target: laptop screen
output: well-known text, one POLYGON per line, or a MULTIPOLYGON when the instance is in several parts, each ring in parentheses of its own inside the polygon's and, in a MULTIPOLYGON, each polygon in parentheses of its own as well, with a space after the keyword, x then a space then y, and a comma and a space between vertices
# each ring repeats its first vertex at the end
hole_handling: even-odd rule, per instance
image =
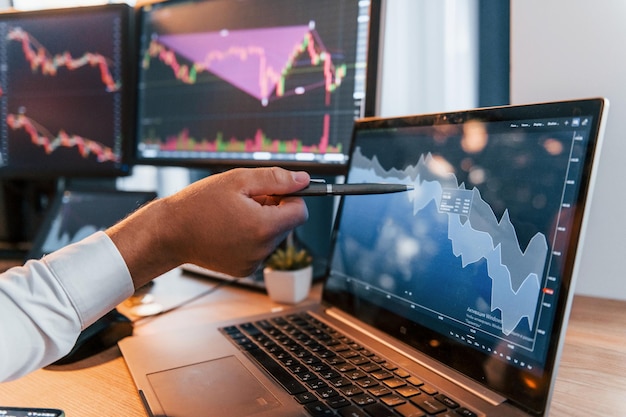
POLYGON ((145 191, 105 191, 67 190, 58 193, 48 212, 28 254, 27 259, 37 259, 70 244, 78 241, 98 231, 103 230, 113 225, 144 204, 156 198, 156 193, 145 191))
POLYGON ((347 183, 376 182, 412 184, 415 190, 393 194, 343 197, 333 239, 332 258, 323 300, 343 309, 524 406, 537 410, 545 408, 558 350, 558 344, 573 286, 574 255, 578 243, 604 100, 589 100, 385 119, 366 119, 356 122, 347 183))

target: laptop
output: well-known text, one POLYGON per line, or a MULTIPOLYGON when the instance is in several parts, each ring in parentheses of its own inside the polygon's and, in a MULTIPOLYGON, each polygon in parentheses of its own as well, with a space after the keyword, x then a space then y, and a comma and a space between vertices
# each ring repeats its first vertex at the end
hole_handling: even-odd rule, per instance
POLYGON ((382 182, 414 185, 414 190, 392 194, 342 197, 332 237, 332 247, 321 303, 214 325, 194 325, 168 333, 131 337, 118 344, 150 416, 404 416, 547 416, 574 289, 608 102, 600 98, 401 117, 360 119, 355 123, 347 182, 382 182))
POLYGON ((25 259, 38 259, 45 255, 72 243, 77 242, 97 231, 103 230, 113 225, 144 204, 156 198, 156 193, 144 191, 88 190, 64 190, 56 194, 52 203, 46 214, 25 259))

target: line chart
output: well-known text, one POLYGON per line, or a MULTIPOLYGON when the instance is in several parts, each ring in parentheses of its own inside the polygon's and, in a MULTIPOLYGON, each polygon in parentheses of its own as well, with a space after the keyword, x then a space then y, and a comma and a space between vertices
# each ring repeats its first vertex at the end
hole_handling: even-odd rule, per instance
POLYGON ((86 158, 94 154, 98 162, 105 162, 109 161, 116 162, 120 162, 120 157, 109 147, 103 145, 98 142, 75 135, 71 135, 62 130, 55 136, 49 132, 46 128, 40 125, 35 121, 22 114, 8 114, 6 121, 8 126, 13 130, 24 129, 31 139, 32 143, 43 148, 46 154, 51 154, 60 147, 71 148, 76 148, 81 157, 86 158))
POLYGON ((110 60, 106 57, 98 53, 86 52, 82 56, 75 58, 67 51, 62 53, 53 55, 36 39, 30 34, 19 27, 14 27, 7 33, 7 39, 11 41, 16 41, 21 43, 24 56, 30 67, 33 72, 40 71, 42 75, 51 76, 56 76, 58 72, 59 68, 65 68, 70 71, 76 70, 86 66, 98 68, 102 82, 108 92, 114 92, 119 90, 121 86, 120 81, 115 80, 110 70, 110 60))
POLYGON ((272 96, 279 98, 289 94, 285 89, 285 79, 297 71, 319 66, 323 70, 320 81, 297 87, 291 94, 304 94, 310 89, 323 87, 326 93, 325 104, 330 105, 331 95, 341 84, 347 72, 346 64, 335 64, 333 56, 326 48, 314 28, 314 22, 308 25, 294 26, 197 33, 153 36, 142 62, 144 69, 149 68, 152 59, 157 59, 171 68, 176 79, 184 83, 191 84, 196 83, 198 74, 205 71, 210 72, 257 99, 265 106, 272 100, 272 96), (179 61, 178 56, 188 59, 193 64, 184 64, 179 61), (299 59, 304 55, 307 59, 299 59))
MULTIPOLYGON (((442 172, 441 165, 431 153, 420 154, 419 160, 402 169, 382 167, 376 157, 364 156, 357 147, 352 164, 351 181, 407 183, 414 186, 415 191, 392 203, 389 209, 398 227, 393 233, 383 233, 377 243, 383 247, 394 247, 394 242, 412 240, 422 244, 439 245, 437 251, 432 250, 427 258, 393 259, 394 269, 375 257, 388 255, 365 252, 372 262, 386 265, 386 271, 377 270, 378 266, 372 266, 374 276, 397 274, 400 278, 405 262, 418 263, 421 267, 434 259, 436 265, 446 265, 445 272, 429 271, 429 280, 423 280, 415 273, 407 280, 397 279, 396 293, 421 306, 461 322, 482 320, 482 329, 490 334, 517 337, 515 332, 529 334, 533 332, 541 288, 541 279, 549 251, 546 236, 542 233, 535 234, 523 251, 520 245, 516 230, 507 210, 499 219, 477 188, 466 189, 453 172, 442 172), (449 283, 451 288, 460 289, 454 304, 450 304, 447 297, 438 298, 424 295, 436 293, 445 281, 449 283), (481 292, 490 295, 479 308, 474 301, 481 292), (424 224, 419 230, 410 226, 421 220, 424 224)), ((362 227, 359 222, 376 221, 372 219, 353 220, 355 231, 362 227)), ((354 204, 366 204, 364 197, 354 204)), ((344 204, 352 204, 349 199, 344 204)), ((520 340, 523 345, 529 342, 520 340)), ((398 249, 391 252, 402 252, 398 249)))

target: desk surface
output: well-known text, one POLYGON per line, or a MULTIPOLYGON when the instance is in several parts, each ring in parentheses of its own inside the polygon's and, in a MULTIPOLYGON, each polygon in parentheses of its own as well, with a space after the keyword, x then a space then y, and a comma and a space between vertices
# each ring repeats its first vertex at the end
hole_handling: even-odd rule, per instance
MULTIPOLYGON (((623 416, 626 399, 626 302, 577 296, 574 301, 560 368, 552 404, 550 417, 569 416, 623 416)), ((116 346, 96 356, 71 365, 38 371, 16 381, 0 384, 0 405, 62 408, 69 417, 99 417, 106 415, 146 417, 145 413, 131 377, 116 346)), ((213 322, 271 311, 282 306, 269 300, 265 294, 235 286, 226 286, 166 315, 147 319, 138 323, 134 334, 141 335, 176 328, 182 323, 213 322)), ((205 290, 216 282, 183 277, 178 270, 158 279, 152 290, 154 297, 166 306, 176 304, 185 297, 189 298, 205 290)), ((319 296, 319 288, 315 287, 308 300, 315 301, 319 296)))

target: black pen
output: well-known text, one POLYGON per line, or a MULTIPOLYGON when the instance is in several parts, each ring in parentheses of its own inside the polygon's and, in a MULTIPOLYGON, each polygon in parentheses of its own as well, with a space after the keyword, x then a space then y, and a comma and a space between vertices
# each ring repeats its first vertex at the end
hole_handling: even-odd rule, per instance
POLYGON ((402 192, 408 191, 414 189, 413 185, 386 183, 367 183, 345 184, 336 184, 311 182, 307 187, 301 190, 288 194, 290 196, 319 196, 342 195, 355 195, 380 194, 402 192))

